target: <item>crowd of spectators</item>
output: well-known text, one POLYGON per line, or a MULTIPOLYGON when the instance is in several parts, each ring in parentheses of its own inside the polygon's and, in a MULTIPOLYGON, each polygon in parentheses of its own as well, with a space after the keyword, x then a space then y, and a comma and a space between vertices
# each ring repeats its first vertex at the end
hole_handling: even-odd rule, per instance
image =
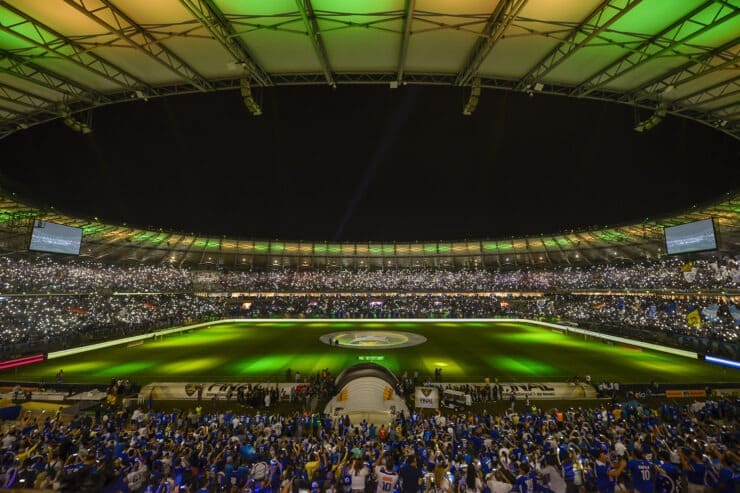
POLYGON ((583 267, 543 267, 502 271, 483 270, 403 269, 381 270, 314 270, 310 271, 278 270, 257 272, 232 270, 211 271, 184 269, 166 265, 113 265, 78 259, 63 261, 46 257, 35 259, 0 257, 0 293, 72 293, 109 291, 142 292, 241 291, 248 292, 354 291, 359 292, 384 291, 409 291, 478 292, 501 291, 551 291, 599 289, 737 289, 740 285, 740 265, 734 258, 712 257, 687 262, 676 257, 656 261, 624 264, 601 264, 583 267))
POLYGON ((606 289, 727 289, 740 287, 740 264, 733 258, 711 258, 692 262, 690 266, 684 261, 674 257, 663 260, 630 264, 603 264, 584 267, 558 267, 496 271, 482 270, 397 269, 389 270, 347 270, 246 272, 234 271, 221 273, 205 272, 194 274, 193 281, 212 290, 243 291, 395 291, 518 291, 606 289))
POLYGON ((99 413, 63 422, 58 415, 44 418, 27 415, 15 426, 5 426, 0 437, 0 487, 55 489, 62 492, 159 492, 172 491, 274 493, 373 493, 385 491, 455 493, 612 492, 626 489, 646 492, 676 493, 688 486, 689 491, 734 492, 738 482, 738 424, 740 401, 720 398, 686 405, 666 403, 652 407, 633 401, 590 408, 550 409, 526 408, 517 412, 444 415, 438 412, 396 414, 380 427, 348 416, 328 417, 306 413, 270 414, 263 409, 251 413, 187 411, 160 412, 149 409, 99 413))
POLYGON ((740 340, 740 330, 730 311, 730 305, 725 298, 720 297, 715 300, 711 300, 695 297, 666 298, 657 296, 645 295, 628 297, 555 295, 543 299, 527 301, 525 307, 520 306, 520 312, 532 316, 551 316, 559 319, 590 323, 603 326, 640 328, 673 336, 686 335, 706 338, 711 340, 735 343, 740 340), (691 324, 687 316, 696 310, 701 319, 701 325, 691 324), (716 313, 708 318, 705 309, 710 306, 716 306, 716 313))
POLYGON ((243 272, 186 270, 162 265, 110 265, 78 259, 2 257, 0 261, 0 350, 3 355, 23 353, 25 348, 56 348, 124 335, 131 335, 169 326, 228 315, 240 317, 405 318, 483 318, 506 316, 571 321, 613 331, 640 329, 663 337, 691 336, 729 343, 738 343, 738 312, 732 313, 727 298, 718 294, 713 298, 697 296, 702 289, 737 289, 740 270, 735 259, 712 257, 687 263, 675 258, 639 264, 505 271, 466 270, 300 271, 243 272), (675 288, 697 293, 693 296, 680 295, 666 298, 666 292, 625 296, 601 294, 578 294, 573 292, 604 289, 675 288), (204 292, 284 292, 279 296, 250 296, 239 299, 248 303, 247 310, 232 301, 240 298, 200 296, 204 292), (499 291, 541 291, 545 296, 529 297, 452 294, 499 291), (338 295, 335 291, 366 293, 378 290, 381 294, 338 295), (700 324, 687 319, 695 309, 701 316, 700 324), (419 291, 439 293, 434 295, 414 294, 419 291), (324 292, 320 295, 306 295, 313 291, 324 292))
POLYGON ((108 264, 77 259, 59 259, 50 257, 28 258, 1 257, 0 262, 0 293, 8 294, 29 293, 74 293, 125 292, 145 293, 150 292, 192 292, 191 276, 188 271, 164 265, 138 265, 132 266, 108 264))
POLYGON ((570 322, 599 331, 675 344, 679 336, 690 336, 711 342, 738 343, 740 332, 726 299, 722 297, 712 299, 696 297, 665 298, 648 294, 625 297, 598 295, 554 295, 542 297, 498 297, 490 295, 420 295, 405 293, 385 296, 332 294, 254 297, 243 303, 244 298, 210 297, 189 294, 13 296, 0 298, 0 354, 22 353, 24 348, 66 347, 104 339, 138 334, 175 325, 224 317, 247 318, 355 318, 359 319, 402 318, 479 318, 512 317, 570 322), (690 323, 688 315, 695 311, 700 314, 700 326, 690 323), (717 307, 712 318, 703 315, 706 307, 717 307))
POLYGON ((0 352, 16 352, 19 345, 39 347, 47 345, 57 345, 64 346, 102 339, 134 334, 222 315, 224 311, 223 301, 186 294, 159 294, 155 295, 98 295, 14 296, 0 298, 0 352))

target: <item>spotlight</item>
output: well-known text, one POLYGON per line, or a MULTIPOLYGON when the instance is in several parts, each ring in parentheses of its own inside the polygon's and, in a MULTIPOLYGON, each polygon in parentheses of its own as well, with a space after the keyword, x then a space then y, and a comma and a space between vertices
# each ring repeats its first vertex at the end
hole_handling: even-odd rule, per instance
POLYGON ((77 119, 72 115, 71 110, 67 105, 60 104, 58 108, 60 114, 63 118, 63 123, 68 127, 74 131, 86 135, 91 133, 92 129, 90 123, 90 115, 88 112, 87 122, 84 122, 77 119))
POLYGON ((251 90, 250 82, 248 78, 242 78, 240 83, 241 89, 241 94, 245 105, 253 116, 260 116, 262 113, 261 107, 259 105, 254 99, 252 95, 251 90))
POLYGON ((468 116, 472 115, 476 108, 478 104, 480 98, 481 92, 481 83, 480 78, 475 78, 473 81, 470 95, 466 104, 463 110, 463 115, 468 116))
POLYGON ((655 112, 647 119, 639 122, 634 128, 635 131, 640 132, 645 132, 650 130, 659 124, 665 116, 667 112, 667 103, 661 102, 656 108, 655 112))

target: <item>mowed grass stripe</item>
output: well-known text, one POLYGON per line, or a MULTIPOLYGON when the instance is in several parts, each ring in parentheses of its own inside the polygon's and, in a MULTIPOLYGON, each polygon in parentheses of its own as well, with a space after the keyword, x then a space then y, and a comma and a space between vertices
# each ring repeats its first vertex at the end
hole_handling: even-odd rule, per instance
POLYGON ((445 381, 481 381, 486 377, 497 377, 502 381, 557 381, 588 374, 595 380, 614 380, 622 382, 740 382, 740 371, 672 355, 611 345, 578 335, 565 335, 534 324, 503 322, 410 322, 406 321, 330 322, 293 322, 276 320, 267 322, 224 323, 132 347, 123 346, 85 353, 12 370, 0 372, 0 379, 39 380, 53 381, 58 369, 64 369, 66 382, 105 382, 113 377, 130 378, 143 384, 153 381, 283 381, 287 367, 308 376, 328 367, 335 375, 348 366, 361 362, 360 356, 383 356, 381 363, 396 373, 418 371, 422 377, 433 375, 435 368, 442 368, 445 381), (395 330, 419 333, 427 338, 427 343, 410 348, 361 350, 327 346, 318 339, 328 332, 352 330, 395 330))

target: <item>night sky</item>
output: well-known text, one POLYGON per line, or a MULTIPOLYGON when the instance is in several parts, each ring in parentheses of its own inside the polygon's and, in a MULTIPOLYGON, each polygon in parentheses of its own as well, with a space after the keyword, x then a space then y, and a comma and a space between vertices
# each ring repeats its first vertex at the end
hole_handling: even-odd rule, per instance
POLYGON ((459 239, 549 233, 570 229, 640 220, 703 202, 740 188, 740 146, 733 139, 705 126, 671 117, 645 135, 632 131, 633 125, 650 114, 626 106, 560 97, 485 90, 474 116, 461 115, 465 94, 457 88, 337 87, 278 87, 257 92, 265 115, 252 118, 236 92, 183 96, 117 105, 95 110, 92 135, 76 134, 58 121, 18 133, 0 142, 0 185, 37 205, 51 205, 66 212, 107 221, 204 234, 291 240, 384 241, 459 239))

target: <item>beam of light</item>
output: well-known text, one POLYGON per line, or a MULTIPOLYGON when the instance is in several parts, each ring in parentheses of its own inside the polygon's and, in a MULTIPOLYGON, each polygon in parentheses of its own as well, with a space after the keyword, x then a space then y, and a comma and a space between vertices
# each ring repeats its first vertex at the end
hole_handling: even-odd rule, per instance
POLYGON ((397 140, 403 124, 407 119, 416 97, 416 92, 410 89, 407 96, 402 98, 401 103, 391 115, 384 134, 378 146, 375 150, 368 166, 347 207, 333 238, 333 241, 339 241, 347 224, 353 215, 356 208, 363 198, 372 180, 375 176, 380 165, 386 160, 386 156, 393 143, 397 140))
POLYGON ((731 367, 733 368, 740 369, 740 362, 732 360, 710 356, 705 356, 705 361, 722 365, 731 367))
POLYGON ((0 362, 0 370, 4 370, 26 365, 44 361, 44 357, 43 353, 38 355, 30 356, 11 360, 0 362))

